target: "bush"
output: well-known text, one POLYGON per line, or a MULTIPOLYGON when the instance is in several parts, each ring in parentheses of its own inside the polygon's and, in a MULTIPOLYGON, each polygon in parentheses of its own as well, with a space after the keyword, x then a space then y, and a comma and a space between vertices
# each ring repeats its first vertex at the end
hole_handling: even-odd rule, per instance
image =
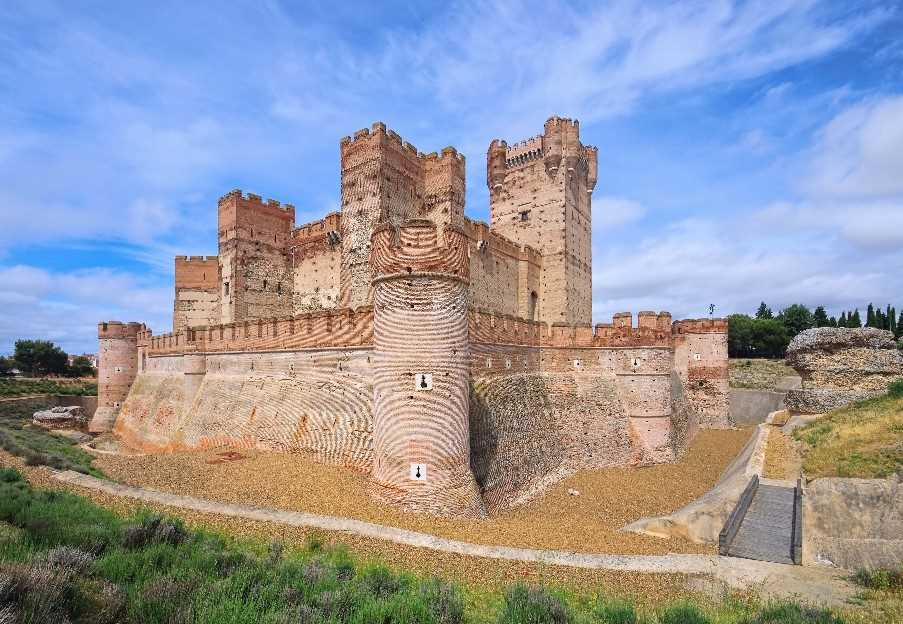
POLYGON ((368 593, 378 598, 383 599, 387 598, 398 592, 402 589, 402 583, 400 578, 394 574, 388 569, 382 566, 374 566, 366 569, 362 575, 360 581, 361 587, 368 593))
POLYGON ((124 532, 122 543, 125 548, 130 549, 143 548, 152 544, 163 544, 178 545, 184 542, 188 536, 181 522, 167 519, 156 514, 143 519, 140 524, 127 526, 124 532))
POLYGON ((823 609, 803 606, 793 603, 782 602, 769 605, 760 611, 756 616, 742 620, 739 624, 844 624, 843 620, 833 615, 828 611, 823 609))
POLYGON ((16 469, 12 468, 0 468, 0 483, 11 483, 20 482, 24 481, 23 477, 16 469))
POLYGON ((422 601, 427 605, 438 624, 462 624, 464 620, 464 602, 459 590, 454 586, 436 577, 420 584, 419 593, 422 601))
POLYGON ((637 624, 637 616, 633 604, 625 600, 607 600, 600 598, 597 602, 593 610, 596 621, 602 624, 637 624))
POLYGON ((903 590, 903 569, 899 570, 878 569, 874 570, 859 569, 854 576, 855 582, 864 587, 877 590, 903 590))
POLYGON ((896 398, 903 398, 903 379, 899 379, 890 383, 888 387, 888 392, 889 396, 896 398))
POLYGON ((710 624, 710 620, 694 605, 687 602, 682 602, 669 606, 659 613, 659 620, 660 624, 710 624))
POLYGON ((500 624, 568 624, 572 619, 565 603, 559 598, 553 595, 544 587, 528 586, 518 583, 506 592, 504 606, 499 618, 500 624))
POLYGON ((18 613, 21 622, 67 622, 69 606, 73 597, 70 572, 53 567, 44 562, 27 565, 0 565, 0 608, 10 613, 18 613))
POLYGON ((64 569, 76 574, 83 574, 89 569, 96 558, 94 554, 69 546, 59 546, 52 549, 45 554, 44 559, 50 566, 64 569))

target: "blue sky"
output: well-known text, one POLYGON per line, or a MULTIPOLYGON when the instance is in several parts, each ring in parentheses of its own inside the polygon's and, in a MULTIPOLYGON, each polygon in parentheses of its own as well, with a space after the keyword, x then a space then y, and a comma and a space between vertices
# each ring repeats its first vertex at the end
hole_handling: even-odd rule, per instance
POLYGON ((453 144, 467 156, 467 215, 486 220, 485 152, 493 137, 514 141, 537 134, 552 113, 580 119, 582 141, 599 147, 599 180, 593 198, 594 319, 598 322, 621 310, 670 310, 677 317, 704 316, 711 301, 720 313, 751 312, 762 298, 776 309, 794 302, 825 306, 833 313, 869 302, 903 304, 903 5, 899 3, 788 1, 654 3, 629 0, 577 3, 322 3, 318 9, 287 2, 179 3, 30 2, 0 3, 0 352, 10 351, 16 337, 50 338, 71 351, 95 351, 95 323, 103 319, 144 320, 159 334, 171 326, 173 255, 216 253, 216 198, 235 187, 297 205, 299 223, 338 208, 340 138, 379 119, 425 152, 453 144))

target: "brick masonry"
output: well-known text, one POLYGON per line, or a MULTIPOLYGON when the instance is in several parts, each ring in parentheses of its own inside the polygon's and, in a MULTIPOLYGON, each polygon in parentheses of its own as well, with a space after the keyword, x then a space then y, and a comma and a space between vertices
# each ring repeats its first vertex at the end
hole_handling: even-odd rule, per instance
POLYGON ((488 151, 487 178, 491 193, 491 226, 464 218, 464 158, 452 148, 425 155, 380 123, 341 140, 342 208, 319 221, 294 227, 294 207, 235 190, 219 200, 219 256, 177 258, 173 333, 157 335, 140 324, 102 323, 98 431, 111 429, 129 444, 154 453, 224 445, 310 453, 325 463, 349 466, 371 474, 373 496, 393 504, 437 515, 477 517, 516 505, 575 469, 670 462, 683 452, 698 427, 729 427, 725 320, 674 321, 664 312, 617 313, 610 323, 591 324, 590 200, 596 177, 596 149, 580 144, 578 122, 552 117, 542 135, 511 147, 495 140, 488 151))

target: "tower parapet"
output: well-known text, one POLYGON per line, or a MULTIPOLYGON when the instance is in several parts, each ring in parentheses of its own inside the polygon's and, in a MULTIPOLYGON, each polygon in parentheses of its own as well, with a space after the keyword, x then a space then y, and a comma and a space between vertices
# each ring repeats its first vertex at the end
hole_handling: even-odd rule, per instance
POLYGON ((455 226, 446 226, 441 233, 433 222, 419 219, 396 227, 383 223, 372 234, 371 261, 374 291, 374 403, 372 492, 378 497, 418 511, 441 515, 481 516, 485 514, 477 485, 470 468, 469 403, 470 352, 467 311, 469 268, 466 235, 455 226))
POLYGON ((107 432, 111 430, 137 374, 139 365, 138 346, 138 337, 147 335, 145 324, 134 322, 106 321, 98 324, 98 407, 89 425, 89 431, 97 433, 107 432))

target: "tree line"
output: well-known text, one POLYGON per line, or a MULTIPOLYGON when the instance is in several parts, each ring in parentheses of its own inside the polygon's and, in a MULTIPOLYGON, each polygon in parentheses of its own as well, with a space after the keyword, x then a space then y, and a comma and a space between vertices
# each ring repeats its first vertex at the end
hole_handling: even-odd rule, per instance
POLYGON ((776 313, 763 301, 753 317, 745 314, 734 314, 729 316, 728 347, 730 357, 757 358, 782 358, 792 338, 805 329, 816 327, 838 327, 857 328, 865 326, 891 331, 898 340, 903 336, 903 309, 897 314, 895 307, 888 304, 885 308, 877 307, 870 303, 866 307, 865 324, 858 308, 842 312, 839 317, 829 316, 822 305, 812 310, 802 304, 793 304, 776 313))
POLYGON ((16 340, 14 354, 9 357, 0 356, 0 375, 9 375, 16 369, 33 377, 46 376, 86 377, 95 375, 96 371, 88 358, 81 356, 75 357, 70 365, 68 354, 52 342, 44 340, 16 340))

